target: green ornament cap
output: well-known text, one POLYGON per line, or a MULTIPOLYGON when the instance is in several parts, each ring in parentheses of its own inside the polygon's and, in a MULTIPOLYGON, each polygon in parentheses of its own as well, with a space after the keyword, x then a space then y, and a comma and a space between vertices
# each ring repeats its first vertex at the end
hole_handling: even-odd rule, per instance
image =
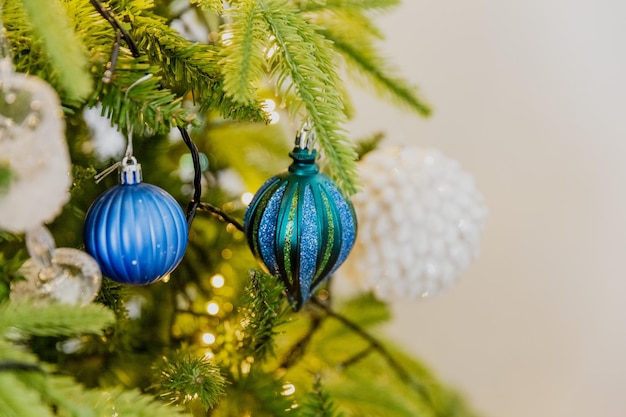
POLYGON ((316 150, 302 149, 296 146, 289 155, 293 159, 293 163, 289 166, 288 170, 291 174, 298 175, 314 175, 320 172, 317 163, 316 165, 317 154, 316 150))

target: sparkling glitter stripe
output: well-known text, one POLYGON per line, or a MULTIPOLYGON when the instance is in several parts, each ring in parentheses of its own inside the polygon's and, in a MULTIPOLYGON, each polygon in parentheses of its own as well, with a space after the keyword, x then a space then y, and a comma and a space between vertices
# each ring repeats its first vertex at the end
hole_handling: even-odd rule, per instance
POLYGON ((284 183, 273 193, 266 194, 271 196, 260 218, 257 232, 253 232, 253 236, 258 236, 258 244, 262 261, 273 275, 280 275, 280 269, 275 255, 276 225, 278 220, 280 204, 287 184, 284 183))
POLYGON ((322 183, 318 187, 319 193, 322 200, 322 206, 320 213, 324 214, 323 222, 320 223, 327 226, 326 231, 326 236, 322 236, 322 242, 326 244, 323 249, 323 254, 318 266, 313 285, 314 286, 318 285, 327 275, 327 266, 332 255, 335 242, 335 229, 333 212, 327 195, 326 194, 322 183))
POLYGON ((264 183, 262 187, 257 192, 247 209, 244 219, 244 228, 247 232, 246 236, 250 247, 255 257, 261 258, 261 253, 258 240, 256 237, 259 236, 259 228, 264 212, 269 200, 276 191, 280 183, 280 178, 273 177, 264 183), (259 210, 256 208, 258 207, 262 208, 259 210), (252 227, 250 227, 250 223, 252 223, 252 227))
POLYGON ((314 201, 313 193, 309 184, 305 189, 303 200, 301 222, 302 226, 300 238, 300 271, 299 269, 301 294, 303 300, 307 300, 311 295, 311 289, 316 269, 318 248, 317 208, 314 201))
POLYGON ((353 211, 348 204, 348 203, 334 185, 329 183, 328 186, 328 191, 330 196, 333 200, 339 214, 340 223, 341 223, 339 230, 341 234, 341 246, 338 258, 332 270, 329 275, 335 272, 346 259, 355 241, 356 233, 356 219, 353 215, 353 211))

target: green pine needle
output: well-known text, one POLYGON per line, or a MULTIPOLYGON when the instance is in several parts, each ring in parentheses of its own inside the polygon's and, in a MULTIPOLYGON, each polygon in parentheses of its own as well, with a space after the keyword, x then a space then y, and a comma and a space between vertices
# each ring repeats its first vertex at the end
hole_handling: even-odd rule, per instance
POLYGON ((85 100, 92 90, 92 81, 88 69, 88 61, 85 46, 74 32, 72 23, 63 7, 63 3, 57 0, 21 0, 38 40, 43 43, 45 54, 49 59, 58 77, 61 86, 71 100, 85 100), (55 21, 54 25, 48 24, 55 21))
POLYGON ((114 322, 114 316, 112 312, 101 305, 93 304, 81 307, 55 303, 39 305, 22 302, 8 302, 0 305, 0 334, 4 333, 11 329, 15 329, 26 335, 39 336, 50 336, 73 335, 88 333, 100 333, 101 329, 114 322))
POLYGON ((108 416, 112 413, 119 416, 138 417, 175 417, 187 414, 181 414, 182 410, 172 407, 168 407, 159 402, 154 401, 151 397, 144 395, 137 391, 122 391, 121 388, 104 392, 98 395, 97 410, 99 415, 108 416))
POLYGON ((221 57, 216 47, 187 41, 174 30, 167 26, 162 19, 146 16, 135 16, 133 35, 140 49, 145 52, 152 63, 160 68, 164 84, 180 95, 191 94, 195 101, 201 109, 218 111, 223 117, 236 120, 257 121, 265 121, 267 117, 260 104, 256 102, 245 104, 236 101, 226 94, 223 84, 223 79, 219 63, 221 57))
POLYGON ((333 9, 359 9, 372 10, 370 9, 384 10, 399 5, 401 0, 313 0, 311 1, 307 1, 301 2, 300 8, 304 11, 313 11, 333 9))
POLYGON ((132 131, 134 135, 141 136, 157 133, 167 133, 174 127, 187 125, 195 120, 195 114, 182 106, 182 98, 177 96, 168 89, 163 88, 158 78, 154 77, 141 82, 129 89, 133 84, 148 72, 152 73, 155 69, 144 64, 143 72, 137 64, 131 64, 130 58, 120 58, 113 83, 102 87, 101 101, 104 115, 112 121, 122 131, 128 132, 132 131), (128 62, 128 66, 124 65, 128 62))
POLYGON ((217 366, 213 365, 207 357, 192 357, 187 354, 177 351, 168 358, 164 358, 163 362, 158 369, 159 396, 171 404, 186 404, 198 398, 206 410, 215 406, 224 395, 227 382, 217 366))
POLYGON ((357 141, 356 144, 356 150, 359 160, 362 160, 366 154, 377 149, 382 140, 385 138, 385 134, 381 132, 378 132, 370 136, 357 141))
POLYGON ((274 277, 257 270, 250 272, 250 282, 246 288, 242 301, 243 306, 240 311, 242 316, 241 322, 243 326, 244 334, 240 349, 244 357, 253 356, 258 361, 263 361, 269 356, 273 356, 275 347, 274 338, 279 332, 275 329, 286 321, 285 317, 290 308, 285 307, 284 288, 274 277))
POLYGON ((0 374, 0 414, 4 417, 54 417, 52 411, 42 400, 38 392, 30 389, 13 373, 4 372, 0 374))
POLYGON ((301 406, 299 412, 298 417, 344 417, 343 413, 339 412, 336 405, 322 385, 320 377, 316 377, 312 390, 308 394, 304 402, 301 406))
POLYGON ((213 11, 213 12, 218 14, 223 12, 224 8, 223 0, 190 0, 190 4, 199 6, 201 8, 213 11))
POLYGON ((265 22, 261 13, 259 4, 255 1, 244 1, 238 7, 229 9, 225 15, 232 23, 227 31, 221 35, 230 34, 229 39, 223 39, 222 58, 220 62, 221 69, 224 79, 224 89, 227 95, 240 103, 249 104, 255 101, 255 92, 260 80, 265 76, 265 62, 264 51, 267 45, 265 22))
POLYGON ((342 130, 342 125, 346 120, 341 93, 341 81, 336 71, 335 53, 330 42, 317 32, 315 26, 307 22, 297 10, 289 7, 285 1, 277 0, 259 1, 259 6, 273 36, 273 43, 269 50, 275 50, 270 62, 271 72, 278 89, 285 88, 287 98, 290 90, 294 90, 302 102, 288 103, 288 107, 294 114, 298 113, 302 105, 307 109, 303 116, 309 118, 315 129, 320 148, 326 159, 330 175, 345 194, 350 195, 356 193, 356 155, 353 148, 353 144, 348 141, 342 130))
POLYGON ((429 116, 432 110, 417 93, 417 89, 395 74, 387 62, 379 53, 373 43, 373 36, 354 36, 355 31, 363 30, 361 21, 356 21, 344 14, 331 14, 332 19, 327 16, 320 16, 316 21, 325 28, 320 31, 325 37, 333 42, 334 47, 343 57, 351 70, 350 74, 359 75, 364 84, 374 89, 379 95, 390 99, 396 104, 410 109, 423 116, 429 116))

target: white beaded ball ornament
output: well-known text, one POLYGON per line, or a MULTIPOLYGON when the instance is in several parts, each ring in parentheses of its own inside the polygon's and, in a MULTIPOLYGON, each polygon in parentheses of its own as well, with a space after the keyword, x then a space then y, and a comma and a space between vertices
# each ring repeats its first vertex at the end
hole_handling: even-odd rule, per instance
POLYGON ((354 277, 363 289, 373 290, 378 298, 389 301, 413 299, 434 295, 456 282, 477 255, 479 241, 487 214, 487 208, 470 175, 462 171, 458 163, 446 157, 436 150, 413 147, 389 147, 378 149, 366 154, 359 167, 363 189, 352 199, 359 219, 359 232, 353 252, 346 263, 349 276, 354 277))

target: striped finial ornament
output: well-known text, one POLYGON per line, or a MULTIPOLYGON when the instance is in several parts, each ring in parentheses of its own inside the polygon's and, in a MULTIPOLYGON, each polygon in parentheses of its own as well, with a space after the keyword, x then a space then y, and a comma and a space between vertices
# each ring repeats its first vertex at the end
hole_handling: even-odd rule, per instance
POLYGON ((346 259, 354 243, 357 229, 357 220, 351 202, 344 197, 330 178, 319 171, 316 161, 316 151, 305 147, 296 146, 290 154, 293 160, 288 170, 269 179, 258 191, 248 207, 244 220, 244 226, 248 243, 254 255, 266 271, 280 279, 285 285, 288 297, 297 311, 310 298, 313 293, 346 259))

